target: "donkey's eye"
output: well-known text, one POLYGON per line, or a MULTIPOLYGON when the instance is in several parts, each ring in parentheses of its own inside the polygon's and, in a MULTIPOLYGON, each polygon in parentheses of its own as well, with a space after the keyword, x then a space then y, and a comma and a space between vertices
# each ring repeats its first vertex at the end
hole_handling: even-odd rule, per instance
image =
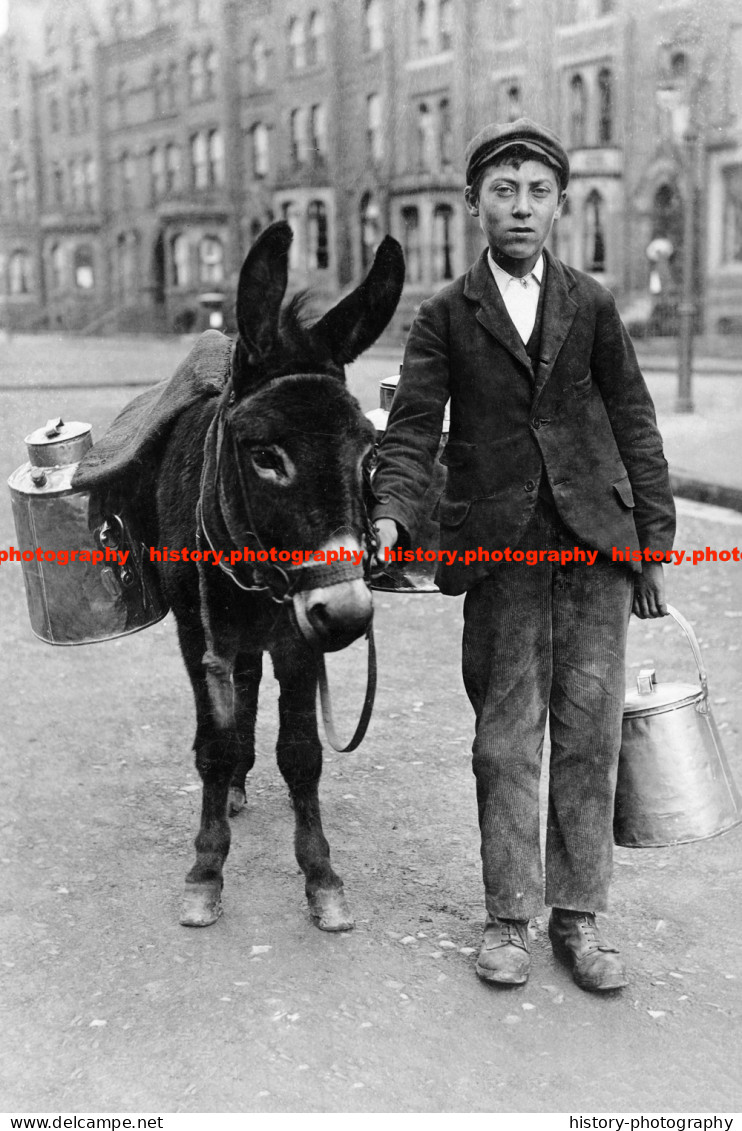
POLYGON ((269 448, 261 448, 252 450, 251 455, 254 464, 258 470, 269 471, 275 471, 281 473, 285 472, 284 462, 279 453, 273 449, 269 448))

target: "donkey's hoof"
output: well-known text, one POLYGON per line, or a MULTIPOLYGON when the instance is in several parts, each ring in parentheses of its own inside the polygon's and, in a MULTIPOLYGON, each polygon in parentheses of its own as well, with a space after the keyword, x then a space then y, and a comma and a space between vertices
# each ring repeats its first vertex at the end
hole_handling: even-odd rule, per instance
POLYGON ((320 889, 308 895, 310 912, 320 930, 331 932, 338 932, 352 930, 355 924, 342 889, 332 888, 328 889, 320 889))
POLYGON ((203 883, 186 883, 181 907, 180 924, 191 927, 204 927, 212 924, 222 915, 221 892, 221 885, 217 882, 205 882, 203 883))
POLYGON ((229 817, 234 817, 246 806, 246 794, 244 790, 236 786, 230 786, 228 796, 228 813, 229 817))

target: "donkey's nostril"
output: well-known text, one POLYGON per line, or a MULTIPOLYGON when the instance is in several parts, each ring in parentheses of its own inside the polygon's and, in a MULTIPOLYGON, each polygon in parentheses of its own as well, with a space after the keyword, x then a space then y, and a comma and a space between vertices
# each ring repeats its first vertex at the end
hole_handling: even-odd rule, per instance
POLYGON ((330 628, 332 624, 332 619, 325 604, 320 601, 307 608, 307 616, 315 630, 321 632, 330 628))

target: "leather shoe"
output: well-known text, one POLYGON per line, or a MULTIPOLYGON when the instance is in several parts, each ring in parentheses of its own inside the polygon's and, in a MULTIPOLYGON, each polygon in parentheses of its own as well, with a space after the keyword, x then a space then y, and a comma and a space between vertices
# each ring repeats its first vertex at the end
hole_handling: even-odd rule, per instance
POLYGON ((481 979, 490 983, 513 985, 526 983, 530 967, 530 959, 528 935, 528 921, 495 918, 488 915, 485 925, 483 940, 476 964, 476 973, 481 979))
POLYGON ((602 941, 598 932, 594 913, 569 911, 553 908, 549 919, 548 932, 555 955, 571 967, 574 982, 584 990, 598 992, 617 990, 627 985, 628 981, 623 963, 616 948, 602 941))

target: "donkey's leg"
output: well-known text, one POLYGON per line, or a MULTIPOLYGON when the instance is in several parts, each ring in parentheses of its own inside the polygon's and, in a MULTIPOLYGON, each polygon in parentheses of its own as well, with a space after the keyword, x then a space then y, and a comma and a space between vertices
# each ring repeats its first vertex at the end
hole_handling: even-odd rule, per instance
POLYGON ((196 765, 203 783, 200 829, 195 839, 196 860, 186 878, 180 921, 184 926, 208 926, 220 916, 223 865, 229 851, 230 829, 227 817, 227 801, 229 785, 237 758, 238 745, 235 730, 232 671, 236 654, 236 642, 220 638, 220 655, 209 649, 200 624, 178 622, 181 648, 193 687, 196 702, 197 724, 194 746, 196 765))
POLYGON ((275 672, 280 684, 279 715, 279 733, 277 747, 278 766, 289 788, 295 815, 295 851, 297 860, 305 876, 305 889, 311 913, 320 929, 328 931, 349 930, 355 925, 345 898, 342 881, 331 867, 329 846, 322 829, 318 789, 322 766, 322 751, 317 729, 316 708, 316 680, 314 659, 307 647, 292 643, 271 651, 275 672))
POLYGON ((229 816, 234 816, 242 810, 246 801, 246 777, 255 763, 255 728, 257 712, 259 687, 262 673, 262 653, 240 653, 235 666, 234 677, 236 734, 238 746, 238 754, 229 789, 228 808, 229 816))

